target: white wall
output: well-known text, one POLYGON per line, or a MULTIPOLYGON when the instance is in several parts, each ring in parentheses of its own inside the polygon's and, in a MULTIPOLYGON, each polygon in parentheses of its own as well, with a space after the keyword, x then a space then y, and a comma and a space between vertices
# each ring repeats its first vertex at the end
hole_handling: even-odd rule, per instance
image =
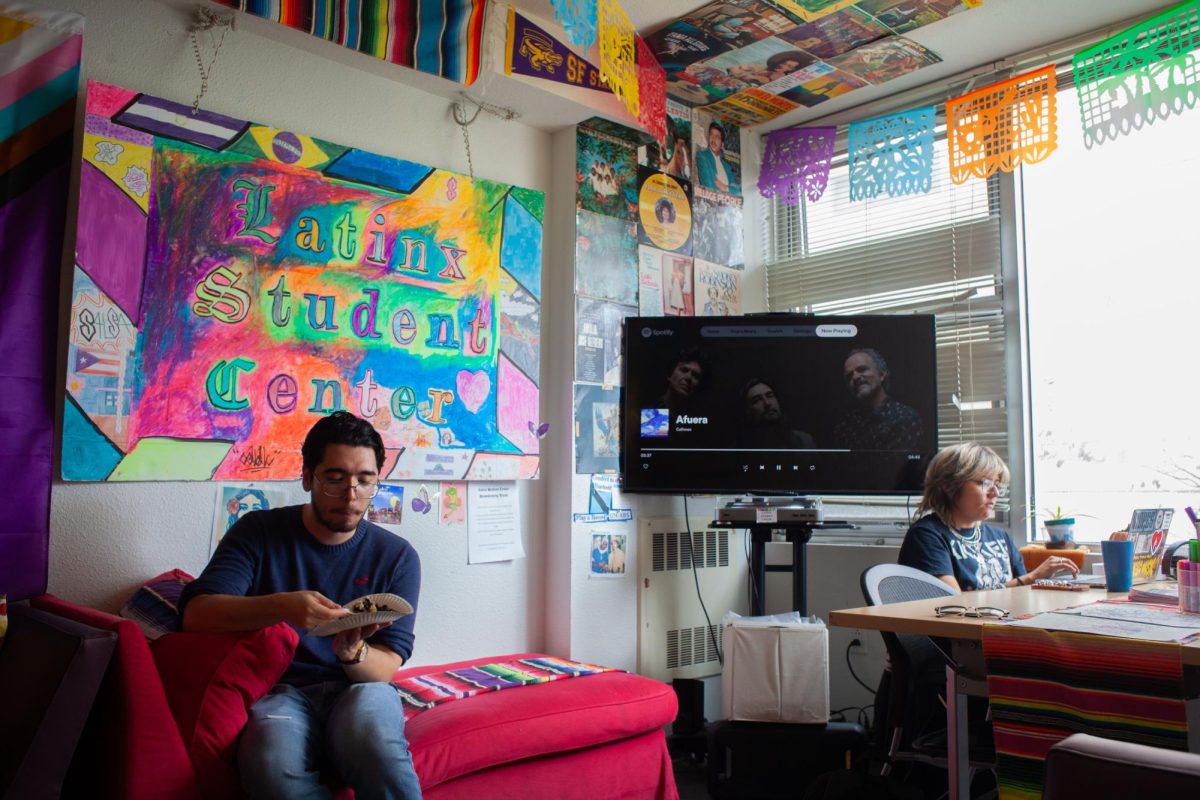
MULTIPOLYGON (((260 20, 242 16, 237 31, 226 35, 212 72, 205 108, 389 155, 466 173, 468 168, 461 131, 450 119, 448 101, 400 82, 457 88, 445 81, 393 66, 260 20)), ((55 483, 52 495, 49 591, 71 600, 115 611, 140 581, 176 566, 197 575, 207 561, 216 487, 207 483, 55 483)), ((423 557, 424 577, 414 663, 428 663, 541 648, 543 641, 542 583, 545 570, 545 481, 520 481, 526 559, 486 565, 468 566, 465 527, 438 527, 435 514, 422 517, 406 511, 403 533, 423 557)), ((84 77, 108 82, 190 104, 199 88, 199 77, 187 28, 197 2, 136 0, 54 0, 32 3, 85 14, 84 77)), ((469 129, 476 175, 543 191, 550 190, 549 134, 482 113, 469 129)), ((560 311, 551 303, 543 303, 543 326, 560 311)), ((571 268, 546 260, 545 270, 571 268)), ((406 484, 406 495, 420 485, 406 484)))

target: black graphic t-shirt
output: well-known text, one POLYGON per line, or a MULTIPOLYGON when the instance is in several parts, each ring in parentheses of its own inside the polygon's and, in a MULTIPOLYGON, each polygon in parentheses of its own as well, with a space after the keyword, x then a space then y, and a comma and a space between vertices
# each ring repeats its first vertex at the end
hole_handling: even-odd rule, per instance
POLYGON ((969 528, 953 531, 935 514, 929 514, 914 523, 906 534, 898 559, 900 564, 912 567, 937 577, 953 575, 963 591, 982 589, 1002 588, 1008 580, 1025 574, 1026 570, 1021 556, 1008 532, 992 525, 982 524, 977 529, 969 528))

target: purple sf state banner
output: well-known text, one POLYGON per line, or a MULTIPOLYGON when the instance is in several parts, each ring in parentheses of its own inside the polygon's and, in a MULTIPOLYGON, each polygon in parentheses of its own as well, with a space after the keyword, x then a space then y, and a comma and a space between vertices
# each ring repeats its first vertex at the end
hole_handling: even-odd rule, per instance
POLYGON ((45 592, 48 572, 49 508, 53 458, 57 290, 65 224, 76 100, 82 44, 83 19, 80 15, 0 3, 0 108, 4 108, 0 131, 0 247, 0 294, 11 300, 0 333, 0 374, 6 386, 5 412, 0 420, 0 467, 6 479, 0 484, 0 502, 11 511, 0 525, 0 594, 7 593, 10 600, 25 599, 45 592))
POLYGON ((576 55, 565 45, 558 41, 550 34, 519 14, 510 5, 509 14, 506 75, 514 73, 580 87, 609 92, 607 85, 602 82, 598 68, 576 55))

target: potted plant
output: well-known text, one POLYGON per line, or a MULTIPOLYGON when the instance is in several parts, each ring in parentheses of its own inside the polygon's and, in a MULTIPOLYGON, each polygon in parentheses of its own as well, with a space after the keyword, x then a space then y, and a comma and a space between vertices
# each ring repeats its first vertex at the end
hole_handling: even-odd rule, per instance
POLYGON ((1074 531, 1075 519, 1074 515, 1068 515, 1063 512, 1061 506, 1056 506, 1054 510, 1043 522, 1048 538, 1046 544, 1047 549, 1060 549, 1074 546, 1074 531))

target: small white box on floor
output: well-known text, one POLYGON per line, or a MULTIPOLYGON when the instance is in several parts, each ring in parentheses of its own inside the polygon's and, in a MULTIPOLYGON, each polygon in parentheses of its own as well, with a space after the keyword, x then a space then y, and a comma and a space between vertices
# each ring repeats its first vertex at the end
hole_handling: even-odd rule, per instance
POLYGON ((731 613, 724 618, 724 665, 722 675, 723 712, 726 718, 733 720, 825 724, 829 719, 828 632, 824 623, 815 617, 805 619, 794 613, 761 617, 744 617, 731 613))

